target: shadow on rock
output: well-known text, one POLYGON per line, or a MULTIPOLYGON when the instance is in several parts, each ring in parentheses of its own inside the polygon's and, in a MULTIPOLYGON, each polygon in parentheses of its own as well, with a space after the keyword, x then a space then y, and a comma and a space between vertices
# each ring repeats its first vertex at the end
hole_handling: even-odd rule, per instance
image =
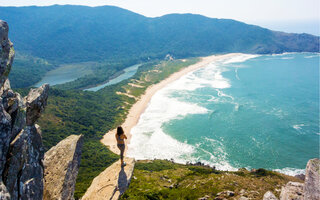
POLYGON ((124 167, 121 167, 121 169, 119 173, 118 180, 118 187, 120 194, 120 195, 124 193, 127 188, 128 184, 127 176, 125 172, 124 167))

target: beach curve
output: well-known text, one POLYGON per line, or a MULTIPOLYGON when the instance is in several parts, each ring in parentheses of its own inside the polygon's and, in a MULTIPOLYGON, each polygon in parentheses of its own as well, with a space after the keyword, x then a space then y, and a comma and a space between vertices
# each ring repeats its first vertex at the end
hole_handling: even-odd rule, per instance
MULTIPOLYGON (((201 57, 200 61, 196 63, 184 68, 179 71, 172 74, 167 78, 156 84, 149 86, 146 90, 144 94, 140 96, 139 100, 134 104, 132 106, 129 111, 125 121, 121 126, 122 126, 128 138, 126 141, 126 148, 127 148, 132 136, 130 132, 133 127, 137 124, 141 115, 147 107, 153 95, 159 90, 163 88, 167 85, 177 80, 181 77, 189 73, 198 69, 206 66, 210 63, 220 60, 227 59, 231 57, 241 55, 241 53, 228 53, 230 54, 217 55, 213 55, 205 57, 201 57)), ((101 140, 102 144, 106 145, 111 151, 119 155, 121 153, 117 147, 115 136, 116 129, 113 129, 105 134, 101 140)))

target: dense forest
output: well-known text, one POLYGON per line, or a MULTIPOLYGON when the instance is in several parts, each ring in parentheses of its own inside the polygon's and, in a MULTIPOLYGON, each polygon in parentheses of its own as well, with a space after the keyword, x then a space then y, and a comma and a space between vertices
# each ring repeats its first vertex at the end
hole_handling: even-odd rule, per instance
POLYGON ((10 77, 12 81, 12 88, 18 88, 29 87, 37 83, 46 72, 63 64, 76 64, 90 61, 97 63, 94 67, 87 65, 94 73, 81 78, 76 81, 64 86, 64 89, 80 89, 101 83, 119 74, 124 68, 133 63, 144 62, 156 59, 163 59, 168 53, 176 58, 203 56, 216 53, 241 52, 246 53, 271 53, 294 52, 319 52, 319 37, 306 34, 292 34, 272 31, 264 28, 229 19, 222 19, 208 18, 204 16, 191 14, 172 14, 154 18, 149 18, 118 7, 108 6, 97 7, 75 6, 60 6, 56 5, 45 7, 0 7, 0 17, 10 24, 10 38, 13 43, 18 54, 10 77))
POLYGON ((17 51, 16 53, 12 69, 9 78, 11 81, 11 87, 14 88, 22 88, 29 87, 40 81, 43 76, 49 71, 57 67, 58 66, 54 65, 43 59, 25 54, 21 54, 17 51))
POLYGON ((236 52, 253 53, 261 53, 304 52, 319 52, 319 37, 306 34, 291 34, 273 31, 260 27, 229 19, 223 19, 209 18, 204 16, 191 14, 172 14, 154 18, 149 18, 118 7, 108 6, 97 7, 75 6, 60 6, 56 5, 45 7, 0 7, 0 18, 10 23, 10 37, 18 51, 42 58, 54 63, 67 63, 111 59, 134 57, 144 59, 151 58, 163 58, 166 54, 170 54, 178 58, 194 56, 201 56, 216 53, 236 52))

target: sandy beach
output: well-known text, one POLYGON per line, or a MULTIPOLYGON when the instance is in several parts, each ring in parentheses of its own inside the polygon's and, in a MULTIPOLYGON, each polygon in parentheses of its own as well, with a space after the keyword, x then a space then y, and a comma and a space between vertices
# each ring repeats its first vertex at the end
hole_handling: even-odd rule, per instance
MULTIPOLYGON (((195 64, 189 66, 171 75, 167 78, 159 83, 154 85, 151 85, 140 98, 131 108, 124 123, 121 125, 123 128, 128 138, 126 141, 126 148, 129 143, 132 136, 130 132, 133 127, 138 123, 140 116, 144 111, 148 105, 149 102, 154 94, 159 90, 178 79, 184 75, 190 72, 198 69, 204 67, 210 63, 218 60, 225 59, 241 54, 237 53, 229 53, 231 54, 219 55, 214 55, 206 57, 202 57, 200 61, 195 64)), ((119 150, 116 143, 115 134, 116 130, 115 129, 106 133, 100 141, 105 145, 112 151, 117 154, 121 154, 119 150)))

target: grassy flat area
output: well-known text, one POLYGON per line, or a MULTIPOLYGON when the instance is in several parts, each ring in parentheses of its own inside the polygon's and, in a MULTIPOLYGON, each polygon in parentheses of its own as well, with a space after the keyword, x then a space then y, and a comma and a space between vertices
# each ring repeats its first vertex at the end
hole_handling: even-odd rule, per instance
POLYGON ((128 190, 122 195, 121 199, 139 200, 178 199, 197 199, 205 196, 209 199, 214 199, 218 197, 221 199, 237 199, 243 196, 250 199, 263 199, 263 195, 268 191, 272 191, 279 198, 281 187, 289 181, 294 181, 301 182, 301 180, 282 174, 262 169, 259 169, 254 172, 247 171, 246 169, 242 169, 236 172, 218 171, 206 166, 198 166, 178 164, 163 160, 155 160, 153 161, 139 161, 136 163, 132 180, 128 190), (234 195, 229 194, 225 191, 232 191, 234 195))

